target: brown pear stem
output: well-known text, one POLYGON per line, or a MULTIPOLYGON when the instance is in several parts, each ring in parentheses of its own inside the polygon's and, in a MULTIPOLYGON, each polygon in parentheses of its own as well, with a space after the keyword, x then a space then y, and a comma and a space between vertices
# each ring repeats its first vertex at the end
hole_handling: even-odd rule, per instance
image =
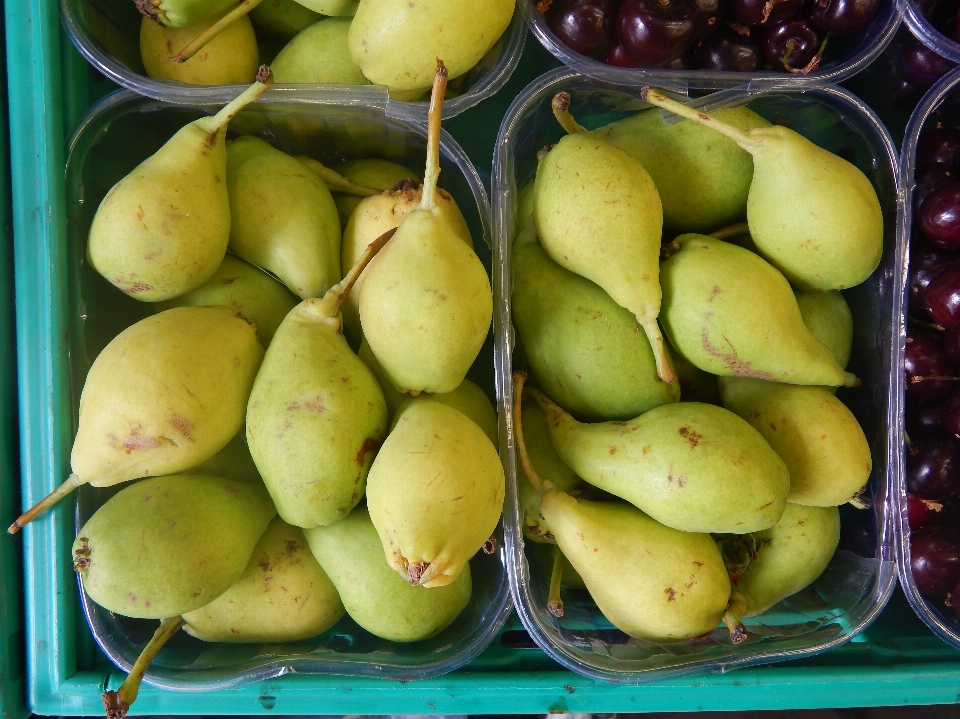
POLYGON ((67 480, 21 515, 8 529, 8 533, 13 534, 17 533, 21 528, 58 502, 64 497, 71 493, 75 489, 85 484, 87 480, 83 480, 77 474, 70 474, 67 480))
POLYGON ((568 134, 587 133, 588 131, 578 123, 569 112, 569 108, 571 97, 569 93, 565 92, 559 92, 554 97, 551 103, 551 107, 554 115, 560 125, 568 134))
POLYGON ((554 549, 554 558, 551 575, 551 579, 548 597, 547 606, 548 611, 554 616, 559 618, 564 616, 563 602, 560 593, 563 569, 563 555, 558 545, 554 549))
POLYGON ((420 209, 431 210, 436 208, 436 197, 437 183, 440 172, 439 157, 440 136, 443 106, 447 82, 448 72, 441 59, 437 57, 437 69, 434 79, 428 116, 427 157, 420 209))
POLYGON ((746 151, 753 152, 764 144, 749 133, 729 124, 716 119, 705 113, 690 107, 665 96, 660 90, 644 86, 641 90, 641 97, 651 104, 671 112, 684 118, 713 129, 732 139, 746 151))
POLYGON ((513 418, 515 439, 517 444, 518 457, 522 469, 531 485, 541 498, 552 488, 552 483, 547 482, 540 477, 534 468, 527 452, 522 427, 522 396, 527 374, 523 371, 517 371, 513 372, 514 393, 513 418))
POLYGON ((383 188, 379 189, 360 185, 331 169, 314 159, 304 155, 300 155, 295 158, 320 177, 329 190, 360 197, 368 197, 378 195, 389 188, 383 188))
POLYGON ((665 348, 663 336, 656 320, 641 325, 646 334, 654 356, 658 375, 663 382, 668 383, 673 383, 676 379, 676 375, 671 365, 665 348))
POLYGON ((117 691, 104 691, 101 696, 107 717, 111 719, 123 719, 130 707, 136 700, 141 682, 149 666, 160 650, 167 642, 185 623, 182 617, 178 616, 162 619, 160 625, 139 656, 127 677, 117 691))
POLYGON ((189 43, 176 55, 168 59, 178 64, 183 63, 191 58, 209 42, 235 22, 258 6, 263 0, 242 0, 239 4, 189 43))
POLYGON ((341 306, 355 283, 365 269, 367 265, 380 250, 396 233, 397 228, 391 228, 369 244, 363 254, 340 283, 332 289, 337 289, 337 299, 334 314, 339 311, 341 306))
POLYGON ((256 82, 249 87, 232 101, 211 117, 201 119, 200 121, 208 132, 216 132, 227 126, 232 119, 249 104, 257 99, 272 86, 274 79, 269 67, 265 65, 261 65, 258 71, 256 82))
POLYGON ((720 240, 726 240, 730 238, 749 233, 749 227, 747 222, 741 222, 720 229, 710 233, 708 237, 720 240))
POLYGON ((871 498, 866 495, 867 489, 866 484, 852 496, 848 501, 848 503, 858 509, 869 509, 873 504, 871 498))
POLYGON ((746 640, 748 636, 747 630, 742 622, 742 618, 746 611, 747 607, 746 600, 740 592, 734 590, 731 595, 726 611, 723 616, 722 620, 729 630, 731 642, 735 645, 739 644, 746 640))

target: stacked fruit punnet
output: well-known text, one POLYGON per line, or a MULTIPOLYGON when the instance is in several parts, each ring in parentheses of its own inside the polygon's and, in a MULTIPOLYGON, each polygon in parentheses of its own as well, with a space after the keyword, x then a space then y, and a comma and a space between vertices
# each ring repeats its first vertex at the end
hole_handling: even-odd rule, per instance
POLYGON ((872 275, 880 260, 883 234, 881 207, 870 181, 854 166, 785 128, 773 126, 744 107, 707 116, 645 87, 644 98, 689 120, 667 125, 656 108, 588 133, 569 113, 570 96, 562 92, 553 99, 553 112, 568 135, 540 154, 535 182, 521 191, 513 250, 513 318, 530 376, 539 387, 524 389, 528 372, 516 372, 513 413, 522 472, 518 482, 526 536, 535 543, 556 543, 548 609, 562 616, 561 584, 585 587, 607 620, 631 636, 661 642, 698 637, 724 621, 735 644, 748 637, 741 619, 755 616, 814 581, 831 560, 840 538, 839 504, 859 505, 872 468, 869 445, 854 415, 833 393, 860 383, 846 368, 852 341, 851 314, 839 290, 854 287, 872 275), (661 246, 664 228, 676 238, 661 246))
POLYGON ((324 633, 346 612, 367 631, 394 642, 414 642, 437 635, 452 623, 472 599, 470 560, 481 548, 490 553, 503 502, 504 476, 496 448, 497 416, 483 390, 464 378, 491 327, 492 299, 489 281, 455 201, 437 187, 445 66, 437 60, 424 180, 418 187, 405 168, 380 160, 357 160, 340 165, 347 178, 309 158, 292 158, 255 136, 226 141, 228 121, 272 83, 268 67, 261 68, 258 82, 220 112, 185 126, 109 191, 97 210, 88 235, 89 263, 119 290, 138 300, 156 303, 157 313, 121 331, 95 359, 84 385, 68 480, 10 526, 13 533, 75 488, 87 483, 102 487, 140 479, 108 500, 80 529, 72 549, 74 565, 91 600, 116 614, 162 622, 120 690, 103 694, 107 715, 121 718, 131 705, 150 660, 181 627, 201 640, 225 642, 295 642, 324 633), (356 355, 344 335, 340 309, 363 275, 356 355), (341 236, 341 213, 348 216, 349 243, 341 236))

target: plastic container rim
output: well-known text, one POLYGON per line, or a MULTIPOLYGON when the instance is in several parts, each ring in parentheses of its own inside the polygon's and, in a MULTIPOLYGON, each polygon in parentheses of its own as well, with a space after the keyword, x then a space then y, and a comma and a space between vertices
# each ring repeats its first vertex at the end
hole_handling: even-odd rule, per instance
POLYGON ((912 34, 925 45, 943 57, 954 62, 960 62, 960 44, 944 35, 930 24, 917 6, 915 0, 904 0, 904 22, 912 34))

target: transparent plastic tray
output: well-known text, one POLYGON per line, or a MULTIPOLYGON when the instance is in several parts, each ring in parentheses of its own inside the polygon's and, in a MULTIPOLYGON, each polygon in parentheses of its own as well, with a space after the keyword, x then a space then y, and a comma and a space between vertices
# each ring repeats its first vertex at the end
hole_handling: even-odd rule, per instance
MULTIPOLYGON (((585 592, 564 594, 565 616, 559 620, 546 611, 549 571, 537 566, 524 542, 516 485, 513 425, 507 416, 508 496, 504 515, 510 580, 516 609, 532 638, 553 658, 573 671, 600 680, 637 683, 697 672, 714 672, 811 655, 845 643, 870 624, 888 600, 897 578, 889 490, 896 485, 901 452, 897 429, 901 398, 897 390, 901 327, 899 309, 904 258, 903 240, 898 231, 901 209, 897 154, 888 133, 872 111, 844 89, 830 86, 800 90, 721 91, 699 101, 704 109, 750 103, 750 107, 773 122, 788 125, 826 149, 840 153, 864 171, 876 187, 884 215, 884 251, 881 265, 865 283, 844 293, 854 315, 855 333, 850 369, 863 381, 861 387, 838 394, 857 416, 872 448, 873 470, 869 484, 873 510, 841 509, 846 538, 823 575, 809 588, 785 600, 761 616, 745 620, 751 637, 742 645, 731 646, 726 629, 718 628, 708 639, 660 645, 627 637, 607 622, 585 592), (844 546, 860 547, 859 554, 844 546)), ((537 151, 564 135, 550 111, 550 99, 561 89, 572 94, 571 111, 579 122, 591 130, 649 107, 639 99, 639 89, 619 87, 580 76, 565 68, 547 74, 532 84, 514 101, 501 126, 494 158, 494 214, 496 279, 501 297, 498 341, 500 382, 505 387, 505 406, 511 406, 511 353, 514 343, 509 292, 517 191, 536 176, 537 151)))
POLYGON ((820 68, 806 75, 769 71, 760 71, 749 73, 709 70, 671 70, 663 68, 624 68, 611 66, 573 51, 556 37, 548 26, 543 14, 537 10, 537 0, 518 0, 529 27, 540 43, 562 62, 581 74, 609 83, 633 86, 652 84, 660 87, 667 86, 678 89, 695 88, 709 88, 716 89, 763 84, 768 86, 836 83, 866 68, 883 50, 892 39, 901 20, 904 0, 881 0, 877 15, 864 30, 849 35, 831 36, 820 68))
MULTIPOLYGON (((923 98, 911 117, 906 129, 901 156, 901 174, 904 191, 903 235, 908 251, 913 213, 912 198, 915 183, 915 165, 917 145, 920 134, 928 123, 942 122, 946 125, 960 124, 960 67, 940 79, 923 98)), ((897 534, 896 540, 901 585, 911 606, 925 624, 941 639, 956 648, 960 648, 960 623, 952 610, 944 610, 942 604, 931 601, 920 595, 910 567, 910 533, 907 509, 906 467, 902 465, 897 475, 899 480, 892 490, 893 510, 897 534)), ((901 300, 902 314, 900 320, 905 338, 907 303, 905 296, 901 300)), ((903 415, 897 418, 896 437, 903 445, 903 415)), ((897 373, 897 385, 900 396, 904 397, 903 370, 897 373)), ((907 286, 906 266, 903 277, 904 293, 907 286)), ((903 358, 901 349, 898 367, 902 367, 903 358)))
POLYGON ((927 18, 916 0, 904 0, 904 23, 915 37, 943 57, 956 62, 960 62, 960 44, 944 35, 939 30, 935 28, 927 18))
MULTIPOLYGON (((500 551, 472 559, 473 594, 469 605, 450 627, 432 639, 404 645, 376 638, 345 617, 326 633, 311 640, 287 644, 221 644, 201 642, 180 631, 151 666, 146 681, 156 686, 186 690, 223 688, 293 672, 373 676, 402 680, 430 677, 449 672, 476 657, 496 636, 510 613, 510 600, 501 527, 497 529, 500 551)), ((86 236, 94 213, 109 188, 189 121, 217 108, 168 105, 121 90, 95 105, 81 122, 70 144, 66 178, 68 294, 63 349, 69 351, 69 372, 60 385, 72 398, 75 431, 77 402, 91 361, 120 330, 151 313, 152 307, 119 293, 84 262, 86 236)), ((310 154, 326 164, 357 157, 381 157, 415 169, 425 164, 425 127, 385 117, 381 108, 335 102, 273 102, 261 100, 241 113, 230 125, 231 134, 257 134, 290 154, 310 154)), ((490 267, 488 199, 478 175, 463 151, 448 134, 442 133, 440 184, 456 198, 474 237, 479 256, 490 267)), ((127 671, 156 626, 156 622, 119 617, 101 608, 78 591, 95 640, 114 663, 127 671)), ((125 485, 107 489, 84 487, 78 492, 76 515, 77 528, 105 500, 125 485)), ((495 397, 492 338, 482 351, 469 376, 495 397)), ((62 532, 52 571, 69 571, 71 539, 62 532)), ((34 477, 25 501, 40 496, 60 481, 59 477, 34 477)), ((56 509, 37 523, 62 522, 67 518, 66 507, 56 509)))
MULTIPOLYGON (((143 68, 139 52, 139 30, 141 17, 132 0, 60 0, 62 22, 77 49, 94 67, 115 83, 139 94, 172 103, 189 104, 225 103, 240 93, 240 86, 222 85, 202 86, 148 78, 143 68)), ((520 13, 515 11, 510 25, 496 44, 465 77, 456 95, 451 91, 444 107, 444 118, 453 117, 496 93, 506 82, 517 66, 526 36, 526 30, 520 13)), ((344 101, 383 108, 388 116, 426 122, 428 101, 406 102, 389 99, 386 87, 367 85, 275 85, 269 92, 272 97, 322 101, 339 91, 344 101)))

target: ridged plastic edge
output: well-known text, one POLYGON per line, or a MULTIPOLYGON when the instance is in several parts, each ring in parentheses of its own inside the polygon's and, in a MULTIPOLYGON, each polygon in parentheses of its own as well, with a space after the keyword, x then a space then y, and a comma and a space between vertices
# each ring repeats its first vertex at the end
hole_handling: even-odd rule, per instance
POLYGON ((928 22, 914 0, 904 0, 904 23, 913 35, 925 45, 940 55, 954 62, 960 62, 960 44, 952 40, 941 33, 928 22))

